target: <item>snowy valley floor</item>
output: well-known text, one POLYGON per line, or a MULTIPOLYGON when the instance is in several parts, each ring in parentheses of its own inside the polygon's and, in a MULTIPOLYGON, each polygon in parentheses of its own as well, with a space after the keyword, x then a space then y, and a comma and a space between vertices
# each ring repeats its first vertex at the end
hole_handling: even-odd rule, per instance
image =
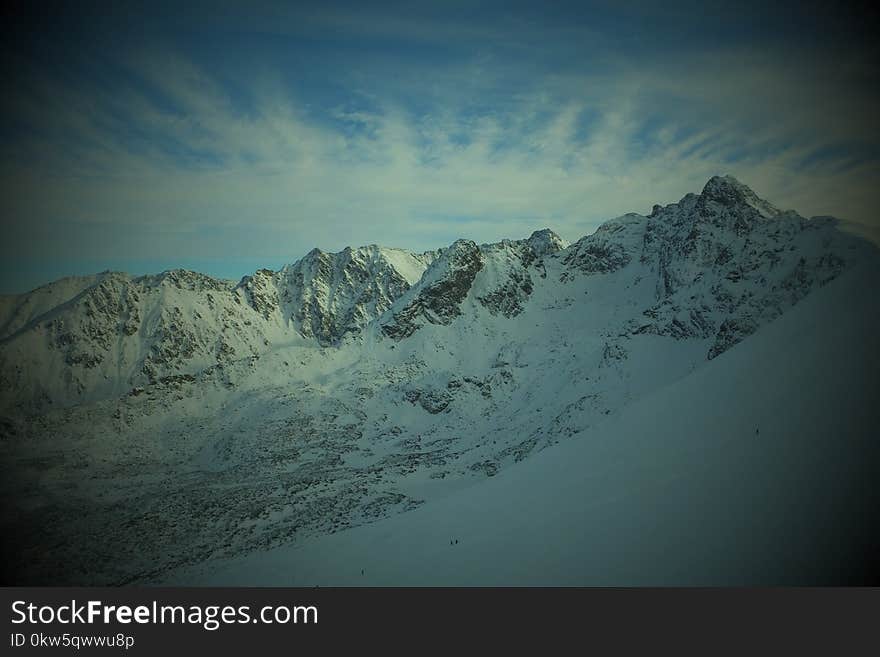
POLYGON ((876 525, 880 400, 878 394, 880 305, 878 268, 861 266, 849 271, 737 346, 692 373, 646 395, 584 431, 492 476, 431 500, 416 509, 342 531, 304 539, 296 544, 178 569, 159 579, 164 583, 206 585, 678 585, 867 583, 875 574, 869 562, 878 549, 876 525))

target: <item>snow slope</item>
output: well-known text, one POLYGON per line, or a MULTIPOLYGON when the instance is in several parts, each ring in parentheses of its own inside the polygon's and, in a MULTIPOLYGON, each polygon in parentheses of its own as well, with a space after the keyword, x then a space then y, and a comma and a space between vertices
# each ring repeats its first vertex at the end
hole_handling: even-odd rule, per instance
POLYGON ((292 546, 178 571, 165 580, 170 583, 224 585, 681 585, 841 583, 864 574, 859 569, 877 546, 872 520, 877 509, 876 477, 880 472, 876 440, 880 409, 875 377, 880 368, 876 328, 880 323, 880 297, 872 292, 880 283, 880 268, 872 266, 848 272, 758 334, 691 375, 636 401, 623 413, 591 428, 577 439, 542 452, 486 480, 410 512, 292 546))

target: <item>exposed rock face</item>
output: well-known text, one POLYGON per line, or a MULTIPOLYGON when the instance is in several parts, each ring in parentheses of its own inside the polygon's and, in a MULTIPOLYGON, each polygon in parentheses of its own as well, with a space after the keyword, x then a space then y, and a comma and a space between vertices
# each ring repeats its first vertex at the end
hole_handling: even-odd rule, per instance
POLYGON ((427 413, 436 414, 442 412, 448 407, 452 400, 452 396, 447 392, 440 390, 428 390, 415 389, 406 391, 405 396, 406 400, 413 404, 418 403, 427 413))
POLYGON ((662 334, 672 315, 687 312, 685 335, 704 337, 715 332, 715 341, 708 353, 709 359, 719 355, 763 324, 775 318, 809 292, 812 287, 836 277, 846 265, 847 237, 835 229, 833 223, 821 219, 807 220, 792 212, 783 213, 731 178, 712 178, 699 197, 685 197, 681 203, 664 208, 652 219, 642 259, 655 263, 659 274, 656 328, 662 334))
POLYGON ((477 297, 477 300, 493 314, 500 314, 509 318, 516 316, 523 311, 523 305, 525 301, 533 291, 533 285, 531 277, 527 269, 515 269, 509 272, 508 280, 492 291, 485 295, 477 297))
POLYGON ((304 337, 317 339, 321 344, 333 344, 348 334, 358 332, 361 328, 381 315, 413 284, 437 255, 432 252, 418 255, 396 249, 386 249, 374 245, 357 249, 347 248, 336 255, 315 249, 298 262, 283 269, 273 278, 274 304, 280 306, 282 319, 297 329, 304 337))
POLYGON ((483 266, 483 255, 475 243, 468 240, 458 240, 447 249, 442 250, 439 258, 425 275, 414 294, 405 295, 401 300, 401 307, 394 310, 390 319, 382 325, 382 331, 386 336, 398 340, 408 337, 425 324, 447 325, 461 314, 461 304, 467 296, 475 277, 483 266))
POLYGON ((700 195, 699 204, 701 210, 708 216, 718 215, 720 208, 730 208, 737 224, 743 219, 754 219, 754 214, 750 212, 744 212, 744 206, 754 209, 760 216, 767 218, 774 217, 781 214, 780 210, 767 201, 758 197, 751 189, 731 176, 713 176, 705 185, 700 195))
POLYGON ((508 318, 514 317, 522 312, 526 301, 533 291, 533 274, 545 278, 546 270, 543 260, 566 248, 566 243, 557 235, 548 229, 536 231, 526 240, 513 241, 505 240, 497 244, 485 245, 480 249, 486 256, 487 268, 492 270, 493 278, 489 291, 476 297, 477 301, 494 315, 501 315, 508 318))
POLYGON ((153 276, 133 277, 118 272, 97 275, 90 285, 66 298, 50 311, 27 318, 16 332, 3 339, 0 354, 3 364, 2 404, 19 403, 39 405, 47 401, 63 404, 120 394, 135 386, 173 374, 192 373, 212 364, 263 351, 268 343, 265 330, 254 323, 252 309, 243 306, 229 284, 194 272, 176 270, 153 276))
POLYGON ((650 333, 682 339, 715 339, 706 356, 711 360, 798 301, 817 285, 825 284, 850 265, 862 248, 854 245, 855 240, 835 228, 835 220, 828 218, 805 219, 793 212, 781 211, 730 176, 710 178, 700 195, 688 194, 679 202, 663 207, 655 205, 649 217, 632 214, 610 221, 565 251, 562 260, 568 267, 560 277, 565 282, 578 275, 612 274, 637 261, 648 269, 638 276, 653 279, 655 288, 654 303, 643 310, 641 319, 633 319, 627 330, 633 334, 650 333))
POLYGON ((541 258, 548 255, 556 253, 568 247, 568 243, 550 229, 546 228, 534 232, 526 241, 526 245, 535 258, 541 258))
POLYGON ((275 274, 272 270, 262 269, 249 276, 245 276, 237 287, 243 294, 248 304, 260 315, 266 320, 270 320, 279 310, 279 291, 275 278, 275 274))
MULTIPOLYGON (((634 230, 639 231, 641 221, 639 215, 627 215, 616 220, 606 222, 593 234, 575 242, 564 254, 563 263, 573 270, 588 274, 605 274, 614 272, 626 266, 632 259, 631 248, 628 239, 634 230)), ((569 271, 563 273, 562 280, 569 280, 573 274, 569 271)))

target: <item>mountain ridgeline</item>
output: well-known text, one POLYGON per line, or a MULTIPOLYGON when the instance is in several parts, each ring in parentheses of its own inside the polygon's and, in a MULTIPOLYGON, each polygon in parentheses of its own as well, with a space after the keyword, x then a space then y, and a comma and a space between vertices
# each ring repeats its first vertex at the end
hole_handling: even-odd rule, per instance
MULTIPOLYGON (((563 289, 581 277, 605 277, 617 284, 622 301, 632 286, 650 286, 652 293, 613 328, 618 335, 649 333, 679 339, 710 339, 706 357, 712 359, 784 312, 813 289, 828 282, 874 249, 837 228, 837 220, 827 217, 804 218, 791 211, 782 212, 731 177, 713 177, 702 190, 666 207, 656 206, 649 215, 628 214, 612 220, 570 246, 548 229, 534 232, 529 239, 481 245, 460 239, 446 249, 418 254, 373 245, 329 254, 316 249, 280 271, 260 270, 234 284, 182 269, 138 278, 114 272, 57 281, 26 294, 3 298, 0 307, 0 350, 2 413, 38 412, 46 404, 67 405, 124 394, 175 376, 191 376, 244 359, 258 358, 280 344, 307 342, 329 348, 349 339, 405 340, 426 324, 449 325, 462 315, 466 299, 478 310, 518 323, 537 284, 563 289)), ((588 296, 572 303, 571 313, 592 313, 588 296)))
MULTIPOLYGON (((703 453, 696 421, 708 422, 721 407, 739 418, 724 429, 731 443, 771 450, 781 444, 796 446, 805 427, 833 426, 857 464, 868 463, 857 447, 868 440, 859 416, 819 418, 815 402, 798 403, 800 386, 785 385, 749 395, 745 391, 765 375, 767 348, 776 353, 774 381, 783 381, 791 369, 839 377, 836 358, 869 377, 871 353, 858 345, 826 345, 830 317, 840 317, 842 334, 863 335, 863 304, 835 299, 834 290, 876 289, 880 261, 875 246, 840 229, 837 220, 780 211, 731 177, 715 177, 701 191, 644 215, 622 215, 570 245, 545 228, 524 239, 479 245, 463 239, 435 252, 417 253, 375 246, 325 253, 316 249, 280 271, 261 270, 234 283, 179 269, 141 278, 118 273, 63 279, 26 294, 0 298, 0 458, 1 532, 19 541, 6 563, 17 583, 111 584, 200 581, 191 569, 314 540, 461 497, 499 481, 515 488, 516 473, 565 440, 584 445, 570 481, 604 481, 616 466, 604 456, 610 434, 625 452, 630 441, 654 456, 644 462, 650 470, 671 444, 703 453), (622 431, 631 413, 674 395, 684 389, 692 415, 666 412, 666 425, 622 431), (778 427, 765 445, 755 443, 757 422, 778 427)), ((880 407, 864 400, 871 386, 855 380, 846 402, 857 409, 880 407)), ((669 451, 673 480, 679 463, 704 463, 669 451)), ((557 502, 581 507, 580 493, 557 502)))

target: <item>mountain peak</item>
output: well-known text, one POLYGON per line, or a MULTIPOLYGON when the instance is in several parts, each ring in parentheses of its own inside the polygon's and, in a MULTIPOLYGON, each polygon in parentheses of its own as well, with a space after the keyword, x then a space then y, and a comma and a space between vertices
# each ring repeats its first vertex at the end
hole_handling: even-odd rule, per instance
POLYGON ((755 209, 764 217, 771 217, 780 214, 780 210, 767 201, 759 197, 747 186, 732 176, 714 176, 709 179, 703 189, 700 196, 704 199, 728 206, 741 205, 747 205, 755 209))
POLYGON ((536 254, 540 257, 549 253, 553 253, 565 249, 569 244, 549 228, 534 231, 528 239, 528 243, 536 254))
POLYGON ((701 194, 712 194, 724 190, 734 190, 743 193, 753 193, 751 189, 746 185, 733 176, 727 175, 722 176, 716 175, 710 178, 704 186, 701 194))

